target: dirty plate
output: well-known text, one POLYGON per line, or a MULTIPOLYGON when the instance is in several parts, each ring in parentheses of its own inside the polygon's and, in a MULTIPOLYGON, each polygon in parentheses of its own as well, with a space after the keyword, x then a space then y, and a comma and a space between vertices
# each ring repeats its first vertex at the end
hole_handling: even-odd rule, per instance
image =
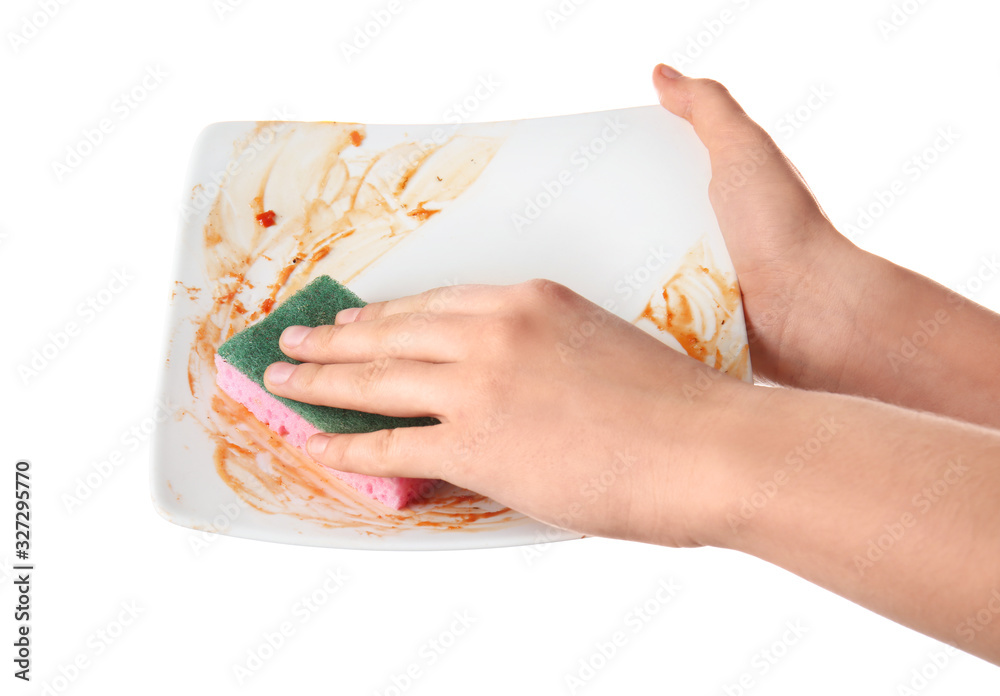
POLYGON ((152 496, 159 514, 181 526, 259 540, 342 548, 449 549, 542 543, 581 536, 541 524, 479 495, 445 484, 410 509, 394 511, 354 491, 266 428, 216 387, 213 355, 218 345, 320 274, 331 274, 367 301, 379 301, 456 283, 514 283, 540 276, 558 281, 658 337, 666 344, 743 380, 752 379, 737 281, 707 197, 709 158, 687 123, 654 106, 613 111, 487 124, 400 126, 320 122, 234 122, 209 125, 196 143, 185 198, 160 397, 176 410, 158 431, 153 449, 152 496), (264 228, 255 216, 274 210, 275 224, 264 228))

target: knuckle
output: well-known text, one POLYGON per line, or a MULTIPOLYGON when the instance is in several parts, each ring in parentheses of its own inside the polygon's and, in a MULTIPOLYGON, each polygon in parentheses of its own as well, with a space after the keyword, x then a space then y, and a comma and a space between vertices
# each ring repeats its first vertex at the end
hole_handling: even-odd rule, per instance
POLYGON ((567 287, 557 282, 547 279, 541 278, 538 278, 526 281, 525 285, 530 293, 535 296, 543 299, 563 303, 571 300, 575 294, 567 287))
POLYGON ((339 332, 339 327, 331 325, 322 325, 314 328, 310 331, 306 340, 306 347, 327 350, 334 348, 337 342, 336 336, 339 332))
POLYGON ((430 304, 431 311, 436 312, 442 312, 451 307, 462 302, 464 298, 482 291, 482 285, 469 285, 459 284, 455 283, 442 286, 435 291, 433 300, 430 304))
POLYGON ((720 94, 729 95, 729 91, 727 87, 717 80, 710 78, 698 78, 696 81, 697 86, 701 89, 707 92, 716 92, 720 94))
POLYGON ((373 437, 372 452, 375 461, 389 461, 394 460, 400 455, 400 444, 398 435, 396 429, 379 430, 373 437))
POLYGON ((384 380, 385 374, 388 368, 388 360, 384 359, 380 359, 366 364, 357 374, 354 380, 352 380, 356 394, 361 400, 366 400, 377 394, 384 380))
POLYGON ((385 349, 388 355, 395 356, 413 340, 410 331, 416 323, 414 313, 401 313, 387 316, 379 327, 378 336, 379 342, 385 349))
POLYGON ((453 292, 451 287, 447 286, 443 286, 428 291, 422 294, 418 303, 418 308, 422 313, 435 314, 442 312, 446 307, 453 292))
POLYGON ((528 293, 537 294, 544 294, 553 282, 545 278, 533 278, 523 282, 518 286, 528 293))
POLYGON ((383 335, 389 335, 407 328, 413 320, 413 313, 404 312, 391 315, 384 318, 381 328, 383 335))
POLYGON ((356 317, 356 321, 367 321, 381 317, 381 315, 384 303, 378 302, 374 302, 363 306, 358 313, 356 317))

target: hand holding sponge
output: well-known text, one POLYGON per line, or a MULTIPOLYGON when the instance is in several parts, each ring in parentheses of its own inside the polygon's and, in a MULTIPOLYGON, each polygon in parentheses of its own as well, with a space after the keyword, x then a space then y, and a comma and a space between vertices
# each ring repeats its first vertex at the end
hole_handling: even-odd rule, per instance
MULTIPOLYGON (((279 346, 279 339, 284 329, 291 325, 316 326, 333 324, 337 313, 344 308, 365 306, 365 302, 347 288, 325 274, 316 278, 273 310, 266 318, 234 335, 219 347, 215 359, 217 370, 216 382, 222 391, 247 408, 259 420, 291 444, 304 450, 308 437, 319 432, 342 433, 370 432, 383 429, 432 425, 439 422, 432 418, 401 418, 299 402, 272 394, 266 390, 263 381, 264 370, 273 362, 299 363, 283 354, 279 346)), ((401 509, 417 498, 428 483, 427 479, 404 478, 384 478, 331 470, 350 486, 394 509, 401 509)))

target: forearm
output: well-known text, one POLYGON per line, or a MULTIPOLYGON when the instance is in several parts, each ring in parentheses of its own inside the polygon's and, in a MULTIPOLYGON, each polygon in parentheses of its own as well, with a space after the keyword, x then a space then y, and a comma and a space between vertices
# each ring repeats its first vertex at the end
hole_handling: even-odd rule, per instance
POLYGON ((782 381, 790 386, 864 396, 910 408, 929 411, 1000 429, 1000 372, 995 361, 1000 347, 1000 316, 929 279, 845 243, 825 271, 804 280, 790 310, 789 326, 781 346, 782 381))
POLYGON ((853 397, 816 392, 757 388, 758 409, 734 415, 735 426, 723 456, 729 477, 738 487, 720 512, 720 545, 741 550, 776 564, 894 620, 1000 664, 1000 434, 986 428, 853 397))

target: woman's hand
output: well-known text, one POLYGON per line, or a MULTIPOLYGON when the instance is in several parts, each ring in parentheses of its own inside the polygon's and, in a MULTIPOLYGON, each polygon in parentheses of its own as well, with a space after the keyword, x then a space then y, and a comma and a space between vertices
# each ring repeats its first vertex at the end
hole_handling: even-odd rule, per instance
POLYGON ((708 194, 739 278, 755 373, 778 384, 837 390, 834 378, 840 361, 845 359, 841 344, 850 339, 850 321, 866 280, 863 269, 871 259, 836 230, 794 165, 788 160, 765 130, 751 119, 723 86, 714 80, 689 78, 662 64, 654 72, 653 78, 662 106, 689 121, 709 152, 712 174, 708 194), (835 323, 823 331, 817 331, 817 317, 835 323))
POLYGON ((486 495, 539 520, 584 533, 685 546, 714 542, 719 531, 726 484, 712 434, 754 389, 669 348, 648 334, 559 284, 537 280, 511 286, 455 286, 341 312, 334 326, 287 328, 280 339, 283 352, 304 364, 275 363, 265 373, 265 386, 275 394, 302 401, 400 416, 434 415, 442 424, 356 434, 314 435, 308 442, 310 455, 333 468, 382 476, 441 478, 486 495), (703 384, 707 373, 713 386, 694 400, 685 395, 684 385, 703 384))
POLYGON ((1000 317, 925 278, 858 250, 834 230, 792 165, 717 83, 656 74, 663 105, 690 120, 710 151, 713 173, 710 196, 741 282, 756 368, 775 381, 811 389, 767 389, 746 385, 681 354, 560 285, 542 280, 513 286, 457 286, 339 313, 335 326, 286 329, 281 349, 303 364, 276 363, 264 373, 268 390, 291 399, 400 416, 435 415, 441 424, 363 434, 315 435, 309 442, 311 455, 333 468, 375 475, 443 478, 484 494, 537 519, 581 532, 678 546, 708 544, 739 549, 770 561, 909 626, 1000 664, 1000 622, 981 619, 996 601, 1000 535, 1000 416, 996 406, 1000 372, 982 366, 1000 342, 1000 317), (892 352, 920 330, 928 333, 916 352, 892 352), (915 410, 822 390, 874 396, 915 410), (714 380, 690 399, 685 386, 702 384, 714 380), (965 423, 929 411, 990 426, 965 423))
POLYGON ((724 87, 713 80, 688 78, 665 66, 657 66, 653 78, 662 106, 689 121, 709 152, 712 170, 709 195, 740 282, 755 374, 781 385, 863 396, 1000 428, 1000 414, 994 395, 1000 391, 1000 370, 991 369, 982 356, 994 354, 1000 332, 1000 317, 925 277, 857 248, 836 230, 798 172, 763 129, 752 121, 724 87))

